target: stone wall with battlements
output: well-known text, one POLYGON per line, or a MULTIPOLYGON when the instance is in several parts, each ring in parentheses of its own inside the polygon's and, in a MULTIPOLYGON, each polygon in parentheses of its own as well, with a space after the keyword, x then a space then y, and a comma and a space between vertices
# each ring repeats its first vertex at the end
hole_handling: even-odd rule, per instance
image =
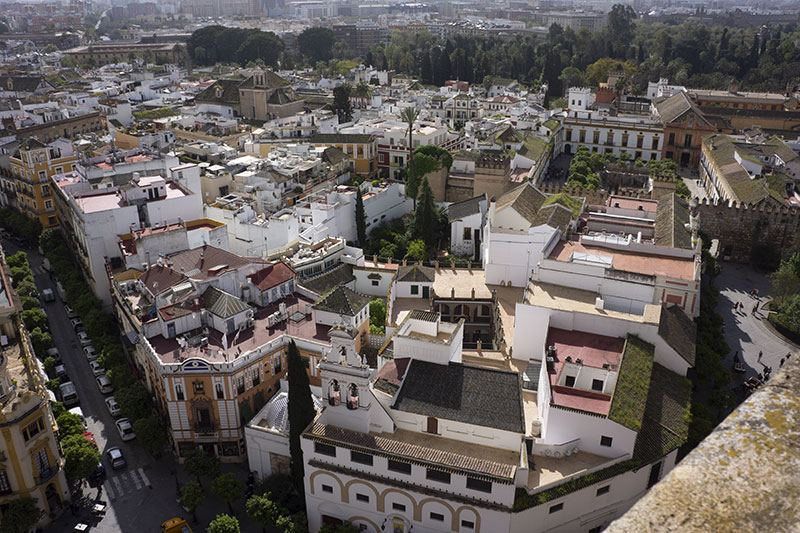
MULTIPOLYGON (((800 209, 786 206, 778 207, 739 205, 730 206, 726 203, 714 203, 706 199, 698 200, 698 211, 701 231, 707 238, 719 240, 720 258, 734 262, 747 263, 751 261, 754 248, 766 246, 779 251, 782 259, 786 259, 790 253, 793 240, 800 231, 800 209)), ((587 205, 604 205, 611 194, 636 198, 651 198, 651 193, 643 189, 631 189, 621 188, 615 191, 582 189, 563 186, 543 185, 538 188, 546 194, 566 193, 571 196, 586 198, 587 205)), ((656 187, 657 194, 665 192, 663 188, 656 187)))

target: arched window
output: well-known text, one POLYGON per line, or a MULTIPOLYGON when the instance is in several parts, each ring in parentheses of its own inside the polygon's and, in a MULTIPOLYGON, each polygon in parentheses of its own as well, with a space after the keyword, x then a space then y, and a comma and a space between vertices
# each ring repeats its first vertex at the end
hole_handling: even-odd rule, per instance
POLYGON ((349 384, 348 391, 349 394, 347 404, 348 409, 357 409, 359 406, 358 387, 355 383, 349 384))
POLYGON ((328 396, 329 398, 329 404, 332 406, 336 406, 340 404, 340 387, 337 380, 333 379, 329 384, 328 396))

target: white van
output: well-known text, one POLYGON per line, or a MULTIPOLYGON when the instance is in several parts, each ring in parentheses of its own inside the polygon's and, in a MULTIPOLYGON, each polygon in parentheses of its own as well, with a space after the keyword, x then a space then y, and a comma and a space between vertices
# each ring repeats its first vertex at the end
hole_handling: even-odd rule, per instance
POLYGON ((71 382, 67 382, 60 385, 59 389, 61 400, 65 407, 69 407, 74 406, 79 404, 79 399, 75 385, 71 382))

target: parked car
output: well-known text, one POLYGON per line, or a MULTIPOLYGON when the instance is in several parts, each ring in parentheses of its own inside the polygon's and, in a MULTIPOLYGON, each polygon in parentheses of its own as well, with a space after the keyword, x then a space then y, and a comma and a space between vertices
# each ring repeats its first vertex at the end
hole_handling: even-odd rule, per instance
POLYGON ((77 313, 67 304, 64 304, 64 309, 67 315, 70 320, 74 319, 78 317, 77 313))
POLYGON ((116 421, 115 424, 123 441, 134 440, 136 437, 133 427, 128 418, 121 418, 116 421))
POLYGON ((106 394, 111 394, 114 390, 110 380, 104 373, 96 377, 96 381, 101 393, 106 394))
POLYGON ((95 485, 99 485, 106 478, 106 474, 105 467, 99 462, 95 471, 90 478, 90 483, 94 483, 95 485))
POLYGON ((93 361, 97 359, 98 355, 93 346, 89 345, 85 346, 83 350, 86 357, 88 361, 93 361))
POLYGON ((123 455, 122 450, 118 447, 112 447, 106 451, 106 455, 110 463, 111 463, 112 469, 117 470, 124 468, 126 465, 126 461, 123 455))
POLYGON ((60 363, 62 360, 61 356, 58 349, 59 348, 53 347, 49 349, 48 349, 46 353, 46 357, 47 356, 53 357, 56 362, 56 363, 60 363))
POLYGON ((105 403, 112 417, 116 417, 120 416, 121 410, 114 396, 111 396, 105 399, 105 403))
POLYGON ((98 448, 98 446, 92 432, 91 431, 87 431, 83 433, 84 437, 93 444, 95 448, 98 448))
MULTIPOLYGON (((63 364, 59 364, 54 367, 54 370, 55 378, 66 378, 67 376, 67 372, 65 367, 63 364)), ((65 379, 66 382, 69 379, 65 379)))
POLYGON ((105 374, 105 370, 99 362, 95 361, 90 361, 89 364, 94 376, 98 376, 104 374, 105 374))
POLYGON ((79 317, 76 317, 71 319, 71 324, 74 329, 76 332, 81 331, 83 330, 83 326, 82 321, 79 317))
POLYGON ((52 289, 48 288, 44 288, 46 289, 43 289, 42 294, 43 301, 47 303, 55 301, 55 295, 52 289))
POLYGON ((63 403, 65 407, 72 407, 78 405, 79 401, 79 397, 75 385, 71 382, 67 382, 65 383, 61 383, 59 387, 59 394, 61 402, 63 403))
POLYGON ((79 340, 81 344, 81 346, 86 346, 90 345, 92 341, 88 335, 85 331, 79 331, 77 334, 79 340))

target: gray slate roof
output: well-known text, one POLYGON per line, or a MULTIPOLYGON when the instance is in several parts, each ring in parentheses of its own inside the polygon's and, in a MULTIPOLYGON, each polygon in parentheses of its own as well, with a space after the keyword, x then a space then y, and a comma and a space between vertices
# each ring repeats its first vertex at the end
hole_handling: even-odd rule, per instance
POLYGON ((413 359, 408 368, 393 408, 401 411, 520 433, 524 433, 524 414, 522 406, 521 378, 518 373, 454 363, 443 365, 413 359))
POLYGON ((218 289, 214 287, 209 287, 203 294, 203 299, 204 307, 213 314, 224 319, 229 318, 250 309, 249 304, 234 296, 218 289))
POLYGON ((354 316, 370 303, 370 298, 343 286, 338 286, 333 290, 321 298, 313 307, 317 310, 332 312, 340 315, 349 316, 354 316))
POLYGON ((667 343, 671 347, 693 367, 695 363, 696 349, 696 325, 692 319, 688 316, 676 305, 673 304, 666 307, 662 308, 658 329, 658 333, 667 343))
POLYGON ((481 201, 485 200, 485 194, 472 198, 451 204, 448 207, 448 218, 449 222, 460 220, 466 217, 480 212, 480 205, 481 201))

